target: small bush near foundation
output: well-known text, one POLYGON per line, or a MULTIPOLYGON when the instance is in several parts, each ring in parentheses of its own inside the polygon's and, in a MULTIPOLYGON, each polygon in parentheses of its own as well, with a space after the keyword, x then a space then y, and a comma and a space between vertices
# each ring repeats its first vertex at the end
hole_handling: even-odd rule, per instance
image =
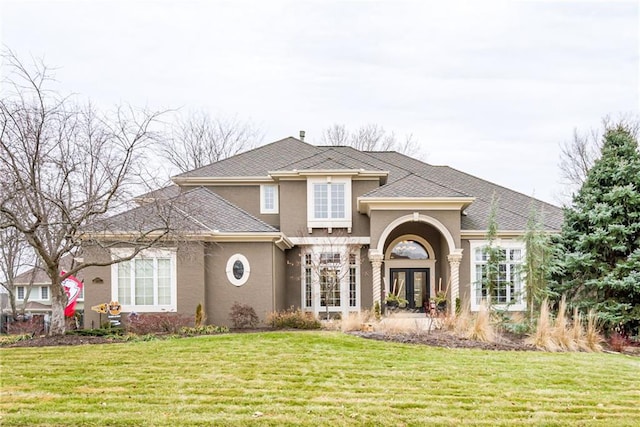
POLYGON ((127 333, 124 329, 112 328, 101 328, 99 329, 82 329, 67 331, 65 335, 82 336, 123 336, 127 333))
POLYGON ((180 333, 182 335, 191 336, 220 334, 229 332, 228 328, 224 326, 206 325, 191 327, 185 327, 181 328, 180 333))
POLYGON ((190 317, 174 313, 147 313, 143 314, 133 314, 128 317, 128 321, 126 327, 127 331, 131 332, 138 335, 142 335, 158 333, 165 333, 174 334, 178 333, 182 327, 189 326, 192 322, 190 317))
POLYGON ((250 328, 254 328, 258 326, 259 322, 259 318, 256 313, 254 309, 250 306, 245 304, 241 304, 238 302, 234 302, 229 313, 229 316, 233 324, 233 327, 237 329, 250 328))
POLYGON ((9 345, 20 341, 24 341, 32 339, 34 337, 30 334, 22 334, 18 335, 0 335, 0 346, 3 345, 9 345))
POLYGON ((291 307, 290 309, 283 311, 270 313, 267 318, 267 323, 271 326, 278 329, 292 328, 295 329, 321 329, 321 323, 310 313, 291 307))

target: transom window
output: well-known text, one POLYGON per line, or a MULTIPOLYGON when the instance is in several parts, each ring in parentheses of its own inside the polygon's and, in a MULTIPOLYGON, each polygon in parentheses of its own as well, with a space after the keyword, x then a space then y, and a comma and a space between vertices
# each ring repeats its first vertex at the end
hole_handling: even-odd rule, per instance
MULTIPOLYGON (((112 299, 119 302, 122 306, 122 310, 126 312, 135 311, 143 312, 166 311, 176 311, 176 300, 177 296, 176 285, 177 281, 175 251, 167 250, 148 250, 142 252, 135 258, 112 265, 112 299)), ((126 256, 126 250, 115 250, 114 256, 126 256)))
POLYGON ((402 259, 421 260, 425 260, 429 258, 429 255, 426 249, 419 243, 413 240, 404 240, 396 244, 396 245, 392 250, 390 255, 390 259, 402 259))
POLYGON ((518 242, 505 247, 500 247, 498 251, 499 264, 495 282, 492 290, 488 278, 488 265, 489 255, 486 245, 472 247, 473 260, 472 265, 472 275, 474 282, 473 286, 472 309, 477 310, 483 301, 490 299, 492 305, 496 305, 513 310, 521 310, 525 309, 524 284, 522 278, 523 250, 518 242))

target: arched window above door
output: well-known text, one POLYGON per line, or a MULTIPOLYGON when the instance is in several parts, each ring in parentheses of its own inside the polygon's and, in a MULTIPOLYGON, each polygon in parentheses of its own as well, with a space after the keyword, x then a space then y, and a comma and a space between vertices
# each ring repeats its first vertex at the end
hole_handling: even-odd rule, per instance
POLYGON ((428 252, 423 245, 418 242, 414 240, 402 240, 395 245, 391 251, 390 259, 400 259, 421 260, 425 260, 430 258, 428 252))

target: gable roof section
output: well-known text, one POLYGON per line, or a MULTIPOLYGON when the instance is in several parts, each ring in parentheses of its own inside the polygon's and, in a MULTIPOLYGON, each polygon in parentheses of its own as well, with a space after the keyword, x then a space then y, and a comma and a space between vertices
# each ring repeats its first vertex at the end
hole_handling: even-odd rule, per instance
POLYGON ((429 197, 469 197, 469 195, 450 188, 426 179, 415 174, 411 173, 403 177, 385 185, 375 189, 361 196, 363 198, 381 198, 404 197, 422 198, 429 197))
POLYGON ((151 232, 155 229, 161 230, 169 227, 177 232, 208 233, 259 233, 278 232, 278 230, 255 217, 204 187, 200 187, 184 192, 173 198, 160 200, 142 205, 104 220, 89 230, 95 232, 111 232, 120 233, 127 232, 146 233, 151 232))
POLYGON ((319 153, 319 148, 292 137, 284 139, 271 143, 188 172, 175 176, 178 180, 183 178, 212 177, 267 176, 269 170, 279 170, 296 161, 300 161, 319 153))
POLYGON ((561 208, 458 170, 447 166, 436 166, 428 164, 396 152, 377 152, 372 154, 390 163, 404 165, 408 169, 420 176, 457 191, 471 195, 477 199, 466 209, 461 221, 462 230, 483 230, 487 229, 492 200, 495 195, 498 200, 497 224, 501 230, 524 230, 533 206, 541 213, 544 228, 550 230, 558 230, 562 227, 563 215, 561 208))

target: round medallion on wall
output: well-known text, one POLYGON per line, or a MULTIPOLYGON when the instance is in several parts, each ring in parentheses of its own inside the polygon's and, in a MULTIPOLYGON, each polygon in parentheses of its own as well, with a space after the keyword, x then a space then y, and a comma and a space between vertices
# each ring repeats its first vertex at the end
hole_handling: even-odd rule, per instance
POLYGON ((244 285, 247 281, 249 277, 250 273, 250 266, 248 261, 246 257, 240 254, 233 254, 229 259, 226 266, 226 271, 227 277, 230 283, 236 286, 240 286, 244 285))

